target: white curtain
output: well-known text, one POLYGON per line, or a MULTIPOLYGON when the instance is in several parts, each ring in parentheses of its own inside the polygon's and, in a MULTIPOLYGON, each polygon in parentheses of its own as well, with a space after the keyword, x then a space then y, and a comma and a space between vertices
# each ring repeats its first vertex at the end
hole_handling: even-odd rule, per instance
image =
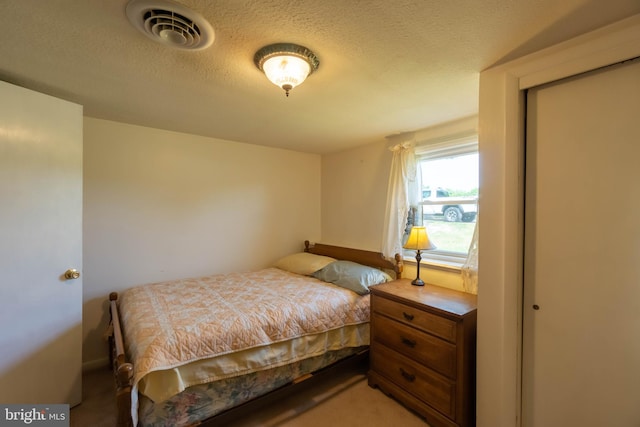
POLYGON ((393 259, 395 254, 402 253, 402 240, 407 220, 409 209, 412 204, 416 204, 419 193, 418 173, 413 141, 408 141, 389 148, 393 155, 388 187, 386 213, 382 243, 382 254, 389 259, 393 259))
POLYGON ((479 231, 478 233, 479 213, 476 217, 475 227, 471 243, 470 244, 467 258, 461 270, 461 272, 463 283, 463 289, 467 292, 474 294, 478 294, 478 239, 479 231))

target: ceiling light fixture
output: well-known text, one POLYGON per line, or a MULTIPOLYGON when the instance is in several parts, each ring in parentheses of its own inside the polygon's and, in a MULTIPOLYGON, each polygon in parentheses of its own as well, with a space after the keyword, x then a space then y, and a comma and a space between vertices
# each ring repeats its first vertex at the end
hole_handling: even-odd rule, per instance
POLYGON ((255 64, 267 77, 271 82, 285 90, 286 95, 288 98, 290 90, 302 83, 305 79, 317 69, 319 65, 319 60, 314 53, 306 47, 290 43, 279 43, 265 46, 256 52, 254 59, 255 64))

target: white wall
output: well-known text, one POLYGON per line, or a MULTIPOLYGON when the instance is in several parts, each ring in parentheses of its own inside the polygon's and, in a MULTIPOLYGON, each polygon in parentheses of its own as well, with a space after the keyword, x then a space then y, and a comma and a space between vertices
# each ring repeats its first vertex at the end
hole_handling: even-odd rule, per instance
POLYGON ((83 361, 87 369, 105 362, 107 354, 102 336, 108 320, 108 294, 140 283, 223 272, 248 270, 268 266, 279 257, 302 249, 304 239, 320 241, 320 156, 227 141, 89 118, 84 119, 84 268, 83 361))
POLYGON ((376 143, 333 154, 323 155, 322 160, 322 238, 324 243, 375 251, 380 251, 381 247, 389 172, 391 164, 391 154, 387 149, 387 141, 376 143))

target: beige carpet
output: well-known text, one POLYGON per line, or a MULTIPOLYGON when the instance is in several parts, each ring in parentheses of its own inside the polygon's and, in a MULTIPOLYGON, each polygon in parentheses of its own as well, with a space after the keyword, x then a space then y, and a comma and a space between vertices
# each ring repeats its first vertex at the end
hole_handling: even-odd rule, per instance
MULTIPOLYGON (((422 419, 377 389, 369 388, 365 374, 352 370, 344 370, 329 378, 325 378, 311 387, 303 387, 303 390, 287 396, 276 402, 269 402, 254 412, 245 414, 234 422, 226 425, 232 427, 249 427, 253 426, 276 427, 325 427, 329 426, 360 427, 392 427, 396 426, 411 427, 429 427, 422 419)), ((115 404, 113 398, 113 379, 109 371, 105 369, 86 373, 83 377, 83 403, 71 410, 71 427, 113 427, 115 423, 115 404)))

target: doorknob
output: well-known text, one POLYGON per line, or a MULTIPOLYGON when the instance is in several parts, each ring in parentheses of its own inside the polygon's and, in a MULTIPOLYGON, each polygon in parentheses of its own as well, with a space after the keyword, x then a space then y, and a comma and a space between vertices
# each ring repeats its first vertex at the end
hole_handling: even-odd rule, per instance
POLYGON ((64 273, 64 277, 69 280, 76 279, 78 279, 80 276, 80 272, 79 272, 75 269, 69 269, 64 273))

